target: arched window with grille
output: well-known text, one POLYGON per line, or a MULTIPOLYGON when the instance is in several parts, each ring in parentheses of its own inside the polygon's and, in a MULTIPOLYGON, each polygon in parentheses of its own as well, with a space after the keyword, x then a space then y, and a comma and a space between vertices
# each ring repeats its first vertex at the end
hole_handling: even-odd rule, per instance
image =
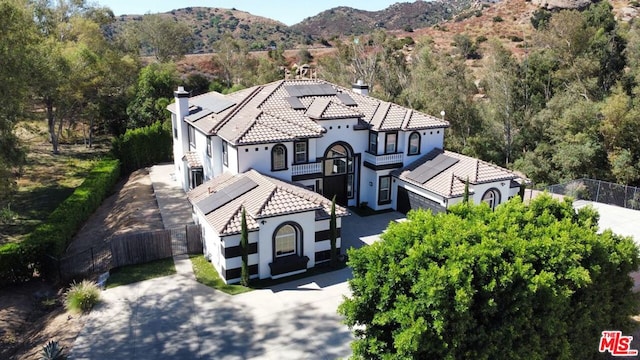
POLYGON ((285 146, 281 144, 273 146, 271 153, 271 166, 273 171, 285 170, 287 167, 287 151, 285 146))

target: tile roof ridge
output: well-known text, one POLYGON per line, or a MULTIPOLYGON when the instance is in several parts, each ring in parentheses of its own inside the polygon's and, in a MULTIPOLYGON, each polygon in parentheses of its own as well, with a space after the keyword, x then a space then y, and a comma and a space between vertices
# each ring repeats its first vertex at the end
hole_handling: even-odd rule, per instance
POLYGON ((244 206, 244 202, 241 202, 238 206, 236 210, 228 218, 224 224, 221 228, 220 234, 226 234, 227 232, 227 228, 229 227, 233 220, 244 206))
POLYGON ((256 218, 260 216, 266 207, 272 199, 278 189, 278 186, 274 184, 273 183, 274 187, 266 198, 256 213, 256 218))
POLYGON ((236 115, 261 91, 264 86, 256 86, 254 90, 246 97, 242 101, 236 105, 234 109, 222 118, 220 122, 210 131, 214 134, 220 130, 223 127, 236 115))
POLYGON ((269 86, 277 84, 269 94, 261 103, 256 106, 260 109, 268 100, 272 98, 278 89, 280 89, 285 84, 286 80, 278 80, 271 83, 264 85, 263 88, 268 88, 269 86))
POLYGON ((405 116, 401 125, 400 126, 401 129, 406 129, 408 126, 411 119, 413 115, 414 110, 410 108, 404 108, 407 110, 405 116))
MULTIPOLYGON (((312 123, 317 125, 316 129, 311 127, 312 126, 308 126, 303 122, 299 122, 288 119, 284 117, 282 117, 275 113, 270 111, 262 111, 262 114, 265 114, 271 116, 280 120, 287 123, 304 128, 311 131, 320 131, 321 127, 314 122, 312 123)), ((261 122, 261 125, 265 126, 267 125, 261 122)), ((277 130, 283 131, 282 130, 278 128, 277 130)), ((289 134, 292 135, 294 134, 289 134)))
POLYGON ((382 128, 384 124, 388 114, 391 108, 392 104, 388 102, 382 101, 380 101, 372 117, 372 123, 375 121, 373 120, 378 120, 379 118, 379 124, 378 124, 371 124, 379 129, 381 129, 382 128), (378 112, 380 111, 384 111, 379 116, 378 112))
POLYGON ((454 182, 456 177, 453 171, 451 173, 451 179, 449 193, 446 195, 451 196, 453 194, 454 182))

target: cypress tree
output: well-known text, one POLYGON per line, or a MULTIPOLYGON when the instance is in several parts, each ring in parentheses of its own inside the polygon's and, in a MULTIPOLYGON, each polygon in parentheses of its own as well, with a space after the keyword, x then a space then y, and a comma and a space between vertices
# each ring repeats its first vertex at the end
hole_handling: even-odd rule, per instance
POLYGON ((246 218, 246 212, 243 207, 241 218, 241 242, 240 240, 242 262, 241 273, 241 285, 245 286, 249 286, 249 279, 248 256, 248 234, 246 218))
POLYGON ((335 210, 336 202, 336 198, 334 194, 331 205, 330 220, 330 245, 331 247, 330 266, 334 268, 337 264, 337 234, 336 215, 335 210))

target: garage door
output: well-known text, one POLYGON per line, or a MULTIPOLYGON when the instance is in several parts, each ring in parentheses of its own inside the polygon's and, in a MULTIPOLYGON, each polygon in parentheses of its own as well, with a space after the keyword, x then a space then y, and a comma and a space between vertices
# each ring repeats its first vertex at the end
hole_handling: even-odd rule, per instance
POLYGON ((434 213, 444 212, 446 209, 438 203, 434 201, 410 191, 403 187, 398 186, 397 199, 397 210, 402 213, 406 214, 409 210, 414 209, 422 208, 423 209, 430 209, 434 213))

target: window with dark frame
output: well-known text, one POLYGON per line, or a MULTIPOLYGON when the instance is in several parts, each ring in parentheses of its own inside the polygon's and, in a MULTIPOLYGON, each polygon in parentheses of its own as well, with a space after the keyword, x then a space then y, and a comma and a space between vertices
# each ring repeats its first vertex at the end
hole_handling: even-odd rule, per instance
POLYGON ((391 176, 382 176, 379 178, 378 195, 378 204, 387 204, 391 202, 391 196, 390 198, 391 188, 391 176))
POLYGON ((418 132, 414 132, 410 134, 409 138, 408 155, 416 155, 420 153, 420 135, 418 132))
POLYGON ((195 128, 191 125, 189 125, 188 128, 188 141, 191 147, 194 148, 196 147, 195 136, 195 128))
POLYGON ((177 126, 178 126, 176 114, 172 114, 172 121, 173 133, 173 137, 177 139, 178 135, 178 131, 177 126))
POLYGON ((208 136, 207 138, 206 153, 208 157, 211 157, 212 155, 212 142, 211 137, 208 136))
POLYGON ((273 146, 271 154, 271 159, 272 171, 285 170, 287 165, 286 156, 286 147, 281 144, 273 146))
POLYGON ((369 135, 369 153, 376 155, 377 155, 377 146, 378 148, 377 133, 375 132, 370 132, 369 135))
POLYGON ((222 144, 222 159, 224 166, 228 166, 228 143, 225 141, 223 141, 222 144))
POLYGON ((275 254, 276 258, 291 255, 297 253, 297 249, 298 235, 295 227, 289 224, 285 224, 277 229, 274 240, 275 244, 275 254))
POLYGON ((397 133, 395 132, 388 132, 390 133, 386 133, 385 140, 385 154, 397 153, 397 133))
POLYGON ((298 141, 294 142, 294 153, 295 151, 294 159, 294 163, 296 164, 300 164, 307 163, 308 161, 308 145, 307 141, 298 141))

